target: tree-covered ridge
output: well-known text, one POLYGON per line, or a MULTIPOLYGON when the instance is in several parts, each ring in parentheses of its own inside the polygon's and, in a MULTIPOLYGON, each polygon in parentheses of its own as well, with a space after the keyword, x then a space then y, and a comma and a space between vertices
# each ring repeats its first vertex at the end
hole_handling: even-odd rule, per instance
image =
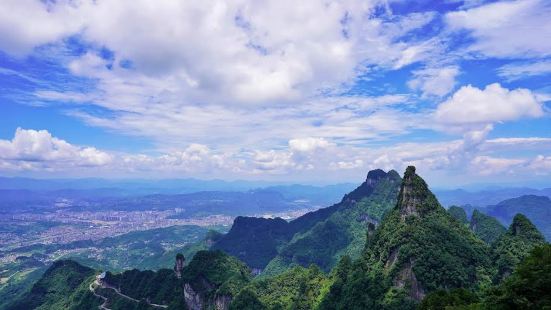
POLYGON ((462 207, 456 206, 452 206, 448 209, 448 213, 454 218, 461 223, 466 224, 468 223, 468 220, 466 211, 462 207))
POLYGON ((213 245, 212 249, 220 249, 237 257, 248 264, 252 268, 263 269, 271 259, 277 255, 278 249, 281 245, 292 237, 292 232, 287 221, 280 218, 272 219, 245 217, 240 217, 236 218, 229 232, 213 245))
MULTIPOLYGON (((167 306, 167 309, 332 309, 545 309, 551 300, 549 286, 551 249, 535 226, 523 215, 516 215, 509 229, 489 246, 468 227, 489 233, 491 229, 482 230, 492 218, 475 213, 469 226, 460 212, 445 210, 434 196, 423 179, 416 174, 414 167, 408 167, 403 180, 380 177, 372 186, 369 196, 356 201, 346 197, 336 210, 306 230, 295 234, 291 241, 278 248, 280 254, 271 262, 282 267, 276 275, 265 274, 254 278, 249 268, 237 258, 220 251, 198 251, 187 266, 176 265, 174 270, 162 269, 156 272, 132 270, 117 274, 106 273, 106 285, 94 291, 108 299, 107 306, 111 310, 150 309, 167 306), (285 251, 295 259, 290 265, 281 254, 285 251), (395 201, 395 205, 384 212, 384 201, 395 201), (348 255, 353 244, 358 255, 348 255), (320 258, 307 268, 299 266, 320 258), (330 258, 334 268, 328 267, 326 258, 330 258), (361 240, 363 244, 358 245, 353 240, 361 240), (341 241, 351 236, 352 240, 341 241)), ((89 309, 97 307, 101 300, 89 294, 95 271, 72 262, 54 268, 42 282, 67 281, 57 292, 68 292, 67 286, 73 288, 73 293, 54 294, 44 289, 35 296, 28 294, 20 302, 32 302, 33 298, 40 301, 39 309, 89 309)), ((243 218, 245 225, 238 227, 240 235, 284 231, 292 225, 280 219, 261 221, 243 218)), ((319 214, 311 213, 305 223, 312 223, 319 214)), ((22 303, 31 307, 15 309, 34 309, 34 305, 22 303)), ((212 234, 212 240, 219 238, 218 234, 212 234)), ((183 261, 181 253, 175 257, 183 261)))
POLYGON ((376 225, 381 221, 383 217, 396 203, 396 198, 401 180, 400 176, 394 171, 387 173, 381 170, 374 170, 369 172, 367 180, 354 191, 344 197, 343 201, 347 202, 325 220, 319 222, 310 229, 303 233, 297 233, 290 242, 282 247, 274 262, 266 268, 268 273, 276 274, 277 272, 294 265, 308 266, 314 263, 327 272, 335 266, 341 256, 346 254, 354 258, 359 257, 365 245, 366 239, 366 231, 369 224, 376 225))
POLYGON ((493 217, 486 215, 475 209, 473 212, 469 226, 472 231, 481 239, 487 243, 492 244, 504 234, 507 229, 502 225, 493 217))
POLYGON ((291 309, 317 309, 325 292, 328 290, 332 280, 317 267, 313 265, 308 268, 297 266, 273 277, 254 280, 238 294, 231 304, 230 309, 291 309))
POLYGON ((537 246, 545 243, 545 239, 535 226, 530 221, 528 218, 521 214, 516 214, 508 230, 494 243, 494 260, 497 266, 498 273, 497 276, 500 279, 510 274, 516 265, 526 257, 531 250, 537 246))
POLYGON ((182 280, 190 285, 194 291, 200 294, 206 294, 208 297, 216 295, 235 295, 251 278, 251 272, 245 264, 234 257, 228 255, 221 251, 201 251, 196 253, 192 261, 184 269, 182 275, 182 280))
POLYGON ((308 213, 288 223, 281 219, 266 219, 246 217, 238 217, 228 234, 222 237, 212 248, 219 249, 244 261, 251 267, 257 269, 266 269, 266 274, 277 274, 294 265, 300 265, 306 267, 313 263, 328 271, 335 265, 341 255, 348 254, 354 257, 358 257, 365 243, 365 229, 369 223, 378 223, 386 212, 394 206, 401 179, 396 171, 385 172, 378 169, 369 172, 365 181, 352 192, 344 196, 341 202, 330 207, 308 213))
POLYGON ((60 260, 53 263, 39 280, 33 286, 30 291, 17 301, 6 307, 10 310, 24 310, 35 309, 42 310, 71 309, 75 310, 84 309, 93 309, 101 304, 91 293, 88 289, 88 284, 92 282, 95 272, 93 269, 81 265, 71 260, 60 260))
POLYGON ((414 167, 408 167, 404 176, 396 205, 384 219, 376 231, 368 237, 364 257, 354 264, 341 289, 344 297, 337 302, 342 309, 359 308, 373 308, 411 307, 428 293, 443 288, 476 287, 490 282, 490 272, 489 247, 479 239, 465 226, 450 216, 438 202, 422 178, 417 175, 414 167))
POLYGON ((486 297, 486 304, 488 309, 551 309, 551 244, 544 244, 535 248, 520 263, 509 277, 486 297))

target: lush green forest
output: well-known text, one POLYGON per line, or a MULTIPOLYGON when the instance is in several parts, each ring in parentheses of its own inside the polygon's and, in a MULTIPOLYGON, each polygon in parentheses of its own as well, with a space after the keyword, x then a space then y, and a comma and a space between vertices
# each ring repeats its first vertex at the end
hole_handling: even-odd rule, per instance
POLYGON ((523 214, 515 215, 508 229, 503 228, 494 218, 475 211, 470 220, 460 208, 445 210, 413 167, 408 167, 402 180, 391 172, 383 175, 378 171, 355 191, 344 197, 341 203, 288 223, 280 219, 239 218, 225 238, 216 233, 209 233, 196 249, 213 245, 210 249, 231 247, 233 251, 200 250, 193 254, 177 254, 178 259, 187 258, 186 266, 150 271, 131 270, 120 273, 107 272, 96 280, 100 272, 71 261, 57 261, 32 288, 7 309, 93 309, 100 305, 114 309, 284 309, 551 309, 551 247, 534 224, 523 214), (272 255, 267 270, 259 275, 253 269, 266 263, 272 255), (308 228, 302 231, 294 229, 301 223, 308 228), (261 242, 265 237, 267 242, 265 246, 261 242), (240 255, 231 256, 236 250, 240 255))

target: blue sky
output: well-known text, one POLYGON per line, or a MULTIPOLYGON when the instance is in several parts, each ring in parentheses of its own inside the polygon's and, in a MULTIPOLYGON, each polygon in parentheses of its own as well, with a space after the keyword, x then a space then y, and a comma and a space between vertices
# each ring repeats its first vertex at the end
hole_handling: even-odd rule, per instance
POLYGON ((542 186, 551 175, 551 3, 547 1, 300 1, 201 1, 196 3, 168 1, 82 1, 10 0, 0 3, 0 173, 4 175, 42 177, 176 178, 182 177, 273 180, 320 183, 361 180, 369 169, 377 168, 402 170, 412 163, 434 185, 445 187, 474 183, 511 183, 542 186))

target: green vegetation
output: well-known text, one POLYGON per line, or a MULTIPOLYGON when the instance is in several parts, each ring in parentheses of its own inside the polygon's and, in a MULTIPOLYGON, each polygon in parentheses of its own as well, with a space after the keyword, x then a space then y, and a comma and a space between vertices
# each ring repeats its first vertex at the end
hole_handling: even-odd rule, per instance
POLYGON ((504 234, 507 229, 502 225, 494 218, 490 216, 484 214, 475 209, 473 213, 469 227, 475 234, 477 236, 488 244, 492 244, 504 234))
POLYGON ((475 304, 479 302, 479 297, 473 292, 469 290, 462 288, 458 288, 447 291, 443 290, 435 291, 427 295, 423 300, 418 307, 419 310, 459 309, 469 309, 468 307, 475 304))
POLYGON ((101 240, 95 243, 91 246, 65 256, 64 258, 72 259, 88 266, 98 269, 108 269, 114 271, 121 271, 133 268, 145 270, 148 269, 156 270, 162 268, 171 268, 174 261, 174 255, 179 252, 191 258, 196 251, 209 248, 206 243, 201 241, 206 239, 209 230, 203 227, 188 225, 184 225, 133 232, 101 240))
POLYGON ((220 251, 199 251, 195 256, 188 266, 183 271, 182 278, 184 282, 189 283, 193 290, 203 296, 206 301, 216 296, 226 295, 235 296, 239 291, 251 278, 250 271, 246 265, 237 259, 220 251))
POLYGON ((324 294, 328 289, 331 281, 317 266, 313 265, 308 268, 298 266, 288 270, 277 276, 265 279, 255 280, 236 296, 230 307, 232 309, 312 309, 317 308, 324 294))
POLYGON ((376 224, 383 218, 384 214, 394 206, 401 179, 398 173, 394 171, 385 172, 381 170, 374 170, 369 172, 366 181, 353 191, 345 196, 341 202, 330 207, 308 213, 288 223, 281 219, 266 219, 237 217, 229 233, 222 238, 213 248, 222 250, 237 257, 247 263, 250 267, 258 269, 265 269, 264 275, 274 275, 282 272, 296 265, 307 266, 314 263, 327 272, 331 269, 342 255, 347 254, 354 258, 358 258, 365 244, 366 236, 365 231, 368 224, 376 224))
MULTIPOLYGON (((198 250, 178 278, 173 270, 143 271, 135 269, 118 273, 107 272, 103 288, 96 288, 94 292, 107 299, 106 304, 111 310, 153 309, 151 303, 167 305, 169 309, 318 309, 322 310, 349 309, 545 309, 551 309, 551 247, 527 217, 518 213, 505 233, 494 219, 475 210, 468 228, 465 212, 454 208, 447 211, 440 205, 423 179, 416 174, 414 167, 408 167, 397 196, 393 177, 389 178, 376 171, 375 179, 369 179, 334 208, 317 213, 311 213, 297 222, 288 223, 282 220, 241 218, 229 234, 222 238, 215 232, 208 233, 206 239, 196 244, 193 249, 206 248, 218 240, 236 251, 245 251, 244 257, 254 263, 263 264, 275 249, 277 254, 265 269, 275 271, 253 278, 250 269, 237 258, 220 251, 198 250), (273 242, 263 247, 261 242, 264 237, 273 242), (307 229, 297 231, 298 223, 306 224, 307 229), (391 201, 396 202, 393 208, 386 206, 391 201), (497 241, 492 239, 492 235, 498 235, 497 241), (249 242, 240 245, 239 240, 249 242), (255 259, 256 254, 265 255, 255 259), (292 238, 286 234, 294 232, 292 238)), ((60 261, 55 263, 33 287, 8 309, 93 309, 103 302, 88 289, 98 272, 71 261, 60 261)), ((174 264, 174 258, 182 255, 173 254, 170 267, 174 264)))
POLYGON ((457 206, 452 206, 448 209, 448 213, 454 218, 461 223, 466 224, 468 223, 467 215, 466 211, 462 208, 457 206))
POLYGON ((94 270, 69 260, 62 260, 56 262, 47 270, 39 281, 33 285, 32 289, 20 299, 6 308, 12 310, 19 310, 38 309, 42 310, 69 309, 91 309, 100 305, 100 301, 94 297, 88 289, 88 285, 93 279, 95 272, 94 270))
POLYGON ((404 309, 411 308, 428 293, 441 289, 468 287, 480 287, 489 284, 491 272, 489 256, 490 249, 467 228, 449 215, 440 205, 424 181, 416 174, 414 167, 409 167, 406 171, 396 206, 383 220, 379 228, 368 239, 364 256, 354 264, 346 278, 338 301, 327 300, 327 304, 338 304, 337 308, 347 309, 366 308, 404 309))
POLYGON ((219 249, 237 257, 253 268, 263 269, 273 257, 277 255, 278 248, 292 236, 289 224, 281 218, 271 219, 247 217, 237 217, 230 231, 213 246, 213 249, 219 249))
POLYGON ((534 248, 530 254, 520 263, 512 274, 506 280, 488 295, 486 302, 486 308, 497 309, 551 309, 551 245, 545 244, 534 248))
POLYGON ((385 172, 381 170, 373 170, 368 175, 368 179, 358 188, 344 197, 338 209, 333 212, 328 218, 320 221, 311 228, 303 232, 296 233, 290 242, 282 246, 277 256, 267 267, 265 271, 267 275, 277 274, 295 265, 306 266, 316 264, 325 271, 331 270, 336 264, 342 255, 348 255, 353 258, 358 258, 363 250, 366 240, 366 229, 369 224, 375 225, 381 221, 384 216, 396 203, 396 196, 399 189, 401 178, 395 171, 385 172))
POLYGON ((494 260, 497 266, 498 272, 497 274, 498 280, 510 274, 516 265, 525 258, 532 249, 537 246, 546 242, 543 236, 531 222, 523 214, 517 214, 514 218, 512 223, 506 233, 501 236, 496 242, 494 246, 494 260))

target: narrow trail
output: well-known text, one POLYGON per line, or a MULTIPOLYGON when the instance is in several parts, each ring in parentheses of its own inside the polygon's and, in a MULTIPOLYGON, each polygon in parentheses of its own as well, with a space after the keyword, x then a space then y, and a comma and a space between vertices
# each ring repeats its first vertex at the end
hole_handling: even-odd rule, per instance
POLYGON ((99 306, 98 307, 99 309, 108 310, 112 310, 108 308, 107 309, 106 305, 108 301, 109 300, 105 297, 96 293, 94 288, 93 287, 94 284, 97 284, 97 281, 95 281, 91 283, 90 282, 89 289, 95 297, 97 297, 103 300, 103 303, 99 306))
MULTIPOLYGON (((91 283, 89 287, 91 292, 97 297, 101 298, 105 302, 103 304, 99 306, 100 309, 109 310, 111 310, 110 309, 106 307, 107 301, 108 303, 108 298, 105 297, 96 293, 94 288, 93 287, 94 284, 99 287, 112 290, 121 297, 134 302, 138 303, 141 301, 124 294, 120 292, 120 290, 112 286, 108 285, 102 285, 96 280, 92 283, 91 283)), ((148 305, 152 307, 164 309, 168 308, 168 305, 164 305, 152 303, 147 302, 148 305)))

